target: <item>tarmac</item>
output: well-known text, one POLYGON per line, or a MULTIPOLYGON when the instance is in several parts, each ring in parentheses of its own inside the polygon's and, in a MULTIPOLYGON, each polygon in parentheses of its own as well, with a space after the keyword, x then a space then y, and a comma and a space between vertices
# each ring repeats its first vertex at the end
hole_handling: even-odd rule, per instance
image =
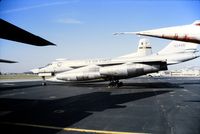
POLYGON ((108 88, 106 82, 96 83, 66 84, 68 83, 47 83, 47 86, 42 86, 41 81, 11 82, 0 82, 0 133, 5 134, 59 134, 126 134, 145 133, 168 134, 200 134, 200 77, 196 78, 149 78, 141 77, 125 80, 123 80, 125 86, 118 88, 108 88))

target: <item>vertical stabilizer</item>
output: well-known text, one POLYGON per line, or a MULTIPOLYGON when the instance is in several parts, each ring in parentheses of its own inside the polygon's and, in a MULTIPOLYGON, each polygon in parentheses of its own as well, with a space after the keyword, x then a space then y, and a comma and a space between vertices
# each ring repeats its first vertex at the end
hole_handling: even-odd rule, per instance
POLYGON ((140 39, 137 52, 140 56, 145 56, 153 54, 152 53, 152 48, 148 39, 142 38, 144 39, 140 39))
POLYGON ((120 58, 131 58, 136 57, 147 56, 152 54, 152 48, 150 44, 149 40, 148 40, 144 38, 142 39, 140 39, 139 42, 137 52, 136 52, 129 54, 119 57, 120 58))

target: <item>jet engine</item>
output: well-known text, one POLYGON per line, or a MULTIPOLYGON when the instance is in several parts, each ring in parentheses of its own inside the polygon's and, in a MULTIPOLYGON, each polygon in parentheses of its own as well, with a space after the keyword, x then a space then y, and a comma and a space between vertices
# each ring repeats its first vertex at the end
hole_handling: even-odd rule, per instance
POLYGON ((167 70, 167 67, 166 62, 161 62, 157 63, 153 63, 149 64, 141 63, 125 64, 112 66, 106 67, 101 67, 99 71, 102 76, 105 76, 115 78, 127 78, 134 77, 147 74, 148 73, 159 72, 157 71, 163 70, 167 70))
POLYGON ((101 76, 99 72, 99 68, 101 67, 94 65, 90 65, 92 66, 88 66, 73 70, 61 73, 56 75, 56 77, 58 80, 73 81, 79 81, 88 80, 97 79, 101 78, 101 76))
POLYGON ((55 77, 59 80, 72 81, 77 81, 90 80, 97 79, 101 77, 99 73, 97 72, 86 72, 88 73, 82 72, 78 72, 80 73, 70 73, 63 75, 59 75, 55 77))

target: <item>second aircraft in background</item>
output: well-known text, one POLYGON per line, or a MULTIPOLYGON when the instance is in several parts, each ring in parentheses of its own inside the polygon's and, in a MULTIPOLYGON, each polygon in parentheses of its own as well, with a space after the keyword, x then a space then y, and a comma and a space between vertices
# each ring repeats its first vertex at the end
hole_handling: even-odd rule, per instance
POLYGON ((137 32, 124 32, 114 33, 114 35, 125 34, 135 34, 144 36, 148 36, 153 37, 167 39, 181 41, 187 42, 196 43, 200 44, 200 20, 197 20, 191 24, 187 25, 177 26, 162 28, 150 30, 137 32))

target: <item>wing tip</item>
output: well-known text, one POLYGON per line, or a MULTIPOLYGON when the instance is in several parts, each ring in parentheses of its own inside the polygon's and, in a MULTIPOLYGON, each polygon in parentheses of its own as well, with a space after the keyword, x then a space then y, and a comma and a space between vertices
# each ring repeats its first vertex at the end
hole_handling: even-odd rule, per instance
POLYGON ((7 60, 3 59, 0 59, 0 63, 19 63, 16 61, 7 60))

